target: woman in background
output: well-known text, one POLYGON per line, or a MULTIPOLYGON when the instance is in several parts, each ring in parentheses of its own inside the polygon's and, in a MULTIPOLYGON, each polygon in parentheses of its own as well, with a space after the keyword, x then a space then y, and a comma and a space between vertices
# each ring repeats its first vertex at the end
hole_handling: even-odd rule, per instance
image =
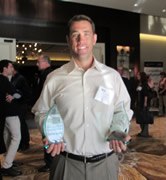
POLYGON ((138 136, 143 137, 150 137, 149 132, 149 124, 152 124, 153 122, 153 117, 151 113, 149 111, 151 98, 152 98, 151 94, 152 90, 152 87, 148 85, 148 77, 145 72, 141 72, 137 74, 137 76, 138 82, 136 90, 137 91, 136 108, 136 121, 139 125, 140 124, 141 131, 138 135, 138 136))

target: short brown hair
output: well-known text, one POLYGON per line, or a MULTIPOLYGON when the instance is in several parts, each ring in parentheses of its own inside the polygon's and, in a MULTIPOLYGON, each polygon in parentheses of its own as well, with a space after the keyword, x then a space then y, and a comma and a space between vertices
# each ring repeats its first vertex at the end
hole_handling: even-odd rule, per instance
POLYGON ((68 34, 70 34, 70 28, 73 23, 73 22, 80 21, 84 20, 89 22, 90 23, 92 27, 93 33, 95 33, 95 25, 93 21, 90 17, 86 16, 87 15, 79 14, 81 15, 76 15, 71 18, 68 23, 68 34))

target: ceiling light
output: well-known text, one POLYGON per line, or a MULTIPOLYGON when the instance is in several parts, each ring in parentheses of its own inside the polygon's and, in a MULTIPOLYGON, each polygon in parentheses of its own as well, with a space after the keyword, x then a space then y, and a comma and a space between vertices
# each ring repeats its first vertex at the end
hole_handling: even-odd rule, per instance
POLYGON ((166 11, 166 9, 163 9, 162 12, 165 13, 166 11))
POLYGON ((42 52, 42 49, 39 49, 38 52, 42 52))
POLYGON ((139 5, 136 3, 135 2, 134 7, 137 7, 139 5))

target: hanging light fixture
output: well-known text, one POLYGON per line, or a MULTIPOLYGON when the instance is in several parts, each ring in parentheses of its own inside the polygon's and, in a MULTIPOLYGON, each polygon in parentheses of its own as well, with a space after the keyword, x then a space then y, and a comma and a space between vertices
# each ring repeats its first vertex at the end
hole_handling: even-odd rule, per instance
POLYGON ((40 44, 36 43, 27 43, 17 42, 16 47, 16 55, 17 53, 16 58, 17 62, 20 63, 24 64, 27 60, 35 60, 37 58, 38 54, 42 52, 42 49, 40 44))

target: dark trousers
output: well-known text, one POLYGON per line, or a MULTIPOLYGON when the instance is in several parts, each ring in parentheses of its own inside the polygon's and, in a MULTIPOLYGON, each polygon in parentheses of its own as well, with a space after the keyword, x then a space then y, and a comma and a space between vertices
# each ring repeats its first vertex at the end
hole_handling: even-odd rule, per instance
POLYGON ((20 120, 21 132, 21 140, 20 142, 19 149, 23 150, 28 148, 29 146, 30 136, 28 126, 26 122, 27 107, 25 104, 25 106, 23 105, 22 109, 21 107, 21 112, 19 116, 20 120))
POLYGON ((50 168, 53 161, 53 158, 50 153, 49 155, 44 148, 44 159, 45 165, 49 168, 50 168))

